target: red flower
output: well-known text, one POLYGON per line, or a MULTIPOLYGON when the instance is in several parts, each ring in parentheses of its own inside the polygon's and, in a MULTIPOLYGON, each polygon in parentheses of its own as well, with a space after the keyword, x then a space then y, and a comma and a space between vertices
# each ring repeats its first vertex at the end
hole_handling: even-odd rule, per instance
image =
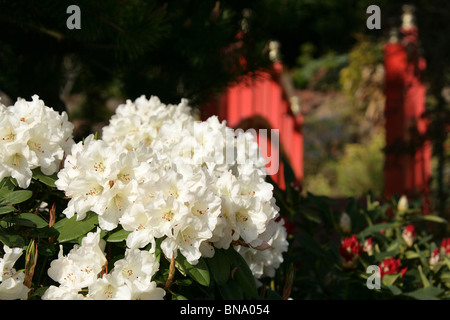
POLYGON ((407 267, 400 269, 401 265, 401 263, 400 259, 388 258, 387 258, 379 265, 381 276, 382 279, 385 274, 392 274, 401 273, 401 274, 403 278, 407 270, 407 267))
POLYGON ((450 238, 443 238, 442 241, 440 250, 441 250, 442 255, 446 256, 446 257, 450 258, 450 238))
POLYGON ((359 257, 361 254, 361 244, 357 239, 355 234, 350 237, 346 237, 340 245, 339 250, 340 255, 341 259, 341 264, 344 269, 352 269, 356 268, 358 261, 359 257))

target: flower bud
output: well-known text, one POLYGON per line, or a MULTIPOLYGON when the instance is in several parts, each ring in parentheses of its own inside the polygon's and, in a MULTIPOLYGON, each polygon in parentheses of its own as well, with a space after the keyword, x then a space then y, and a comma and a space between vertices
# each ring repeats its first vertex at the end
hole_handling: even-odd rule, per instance
POLYGON ((430 259, 429 258, 430 269, 433 269, 440 261, 440 257, 439 248, 436 248, 432 253, 430 259))
POLYGON ((349 215, 345 212, 343 212, 340 217, 339 225, 341 229, 344 233, 350 233, 351 231, 351 219, 349 215))
POLYGON ((397 206, 397 210, 400 212, 407 211, 409 206, 407 197, 404 195, 402 195, 398 202, 397 206))
POLYGON ((372 239, 370 236, 369 238, 365 240, 365 242, 363 246, 363 251, 367 253, 370 256, 374 255, 373 254, 373 246, 372 239))
POLYGON ((339 248, 340 258, 341 256, 341 264, 344 269, 354 269, 357 267, 360 254, 361 254, 361 247, 360 243, 357 239, 355 234, 353 234, 352 237, 346 237, 342 242, 339 248))
POLYGON ((450 238, 443 238, 442 241, 440 250, 442 255, 448 257, 446 258, 450 258, 450 238))
POLYGON ((406 243, 408 247, 412 247, 413 243, 415 240, 417 235, 416 234, 415 229, 413 225, 410 224, 406 226, 406 227, 402 233, 402 236, 406 243))

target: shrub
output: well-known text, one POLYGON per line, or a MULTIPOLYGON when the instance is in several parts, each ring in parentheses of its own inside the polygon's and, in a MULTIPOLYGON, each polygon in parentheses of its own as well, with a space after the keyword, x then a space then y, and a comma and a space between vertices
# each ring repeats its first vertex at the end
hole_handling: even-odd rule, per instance
POLYGON ((203 122, 195 121, 186 100, 177 105, 164 105, 155 95, 148 99, 143 96, 118 107, 108 126, 104 127, 101 139, 92 134, 76 144, 71 137, 73 127, 65 114, 59 115, 35 95, 31 102, 20 99, 12 107, 1 106, 0 213, 0 239, 2 246, 0 297, 10 299, 187 299, 261 298, 259 277, 273 277, 288 246, 285 229, 272 193, 273 186, 265 180, 264 159, 259 155, 256 141, 252 133, 232 130, 214 116, 203 122))

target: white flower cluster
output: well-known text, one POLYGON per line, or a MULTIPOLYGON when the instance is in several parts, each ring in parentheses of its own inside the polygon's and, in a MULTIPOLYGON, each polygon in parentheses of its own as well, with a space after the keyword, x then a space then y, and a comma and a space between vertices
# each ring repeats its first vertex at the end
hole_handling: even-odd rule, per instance
POLYGON ((131 249, 142 248, 151 243, 154 251, 156 239, 163 238, 161 249, 167 257, 177 256, 178 250, 192 264, 197 264, 199 257, 213 257, 215 248, 227 248, 235 241, 243 241, 253 247, 258 247, 263 243, 264 233, 270 222, 278 216, 278 208, 273 197, 271 184, 265 182, 264 158, 260 154, 255 138, 251 133, 232 130, 214 116, 205 121, 195 121, 185 99, 178 105, 165 105, 154 95, 148 101, 144 96, 119 106, 109 125, 103 129, 102 140, 95 140, 92 136, 74 146, 65 161, 64 168, 59 172, 56 184, 71 199, 65 213, 69 218, 76 213, 79 220, 83 219, 88 211, 96 212, 99 216, 100 228, 113 231, 118 225, 130 232, 126 245, 131 249))
MULTIPOLYGON (((264 238, 266 248, 263 250, 259 250, 245 246, 235 246, 236 251, 242 255, 249 266, 254 276, 257 280, 266 277, 274 277, 276 269, 278 268, 283 261, 282 253, 288 250, 287 232, 284 226, 284 220, 282 219, 276 222, 272 220, 264 233, 262 238, 264 238)), ((262 284, 259 281, 258 284, 262 284)))
POLYGON ((29 186, 32 176, 32 169, 39 167, 44 174, 50 175, 58 171, 60 164, 64 157, 64 153, 69 151, 74 142, 72 138, 73 124, 68 121, 68 115, 64 112, 61 114, 46 106, 42 100, 35 94, 30 102, 23 99, 18 99, 14 105, 7 107, 0 103, 0 179, 11 176, 17 180, 19 187, 26 188, 29 186))
POLYGON ((14 265, 19 258, 22 254, 23 250, 22 248, 10 248, 4 244, 3 249, 4 253, 3 258, 0 258, 0 300, 10 300, 21 299, 26 300, 28 297, 29 288, 24 285, 25 276, 24 272, 18 272, 14 269, 14 265))
POLYGON ((147 251, 136 249, 127 249, 124 258, 115 262, 113 270, 106 274, 107 260, 104 254, 105 241, 100 238, 100 228, 96 232, 89 233, 82 240, 81 246, 76 245, 65 257, 61 245, 58 260, 52 261, 48 273, 51 278, 60 284, 59 286, 50 286, 42 296, 42 300, 106 300, 110 299, 119 300, 162 300, 166 292, 162 288, 158 288, 152 278, 159 268, 159 264, 154 255, 147 251))

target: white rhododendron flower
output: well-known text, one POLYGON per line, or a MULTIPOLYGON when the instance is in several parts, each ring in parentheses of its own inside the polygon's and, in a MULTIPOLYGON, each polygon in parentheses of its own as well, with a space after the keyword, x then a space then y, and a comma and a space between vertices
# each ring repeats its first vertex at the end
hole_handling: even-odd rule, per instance
POLYGON ((278 268, 283 261, 283 252, 287 252, 288 248, 287 233, 284 224, 284 220, 282 218, 277 222, 271 220, 269 225, 265 232, 261 235, 261 239, 267 243, 267 247, 263 250, 258 250, 251 247, 241 246, 242 245, 235 246, 235 249, 243 256, 250 268, 255 278, 260 279, 263 277, 274 277, 276 269, 278 268))
POLYGON ((22 272, 17 272, 14 265, 19 258, 22 254, 23 250, 22 248, 10 248, 4 244, 3 248, 4 254, 2 258, 0 258, 0 300, 9 300, 22 299, 24 300, 28 298, 28 293, 30 289, 24 285, 25 274, 22 272))
MULTIPOLYGON (((129 209, 131 203, 136 201, 139 195, 138 185, 144 183, 149 179, 146 175, 152 170, 150 164, 138 159, 145 157, 141 154, 150 150, 141 147, 138 151, 132 150, 126 153, 122 150, 109 145, 102 140, 95 140, 92 134, 83 141, 73 146, 71 152, 66 158, 64 167, 58 174, 58 179, 55 183, 58 189, 63 190, 70 199, 68 206, 63 213, 69 218, 77 213, 77 221, 85 218, 88 211, 92 211, 98 214, 100 227, 105 230, 111 230, 118 226, 119 218, 129 209)), ((151 161, 153 156, 149 154, 146 158, 151 161)))
POLYGON ((56 186, 71 199, 63 213, 69 218, 76 214, 78 220, 83 220, 89 210, 98 214, 100 227, 105 230, 112 230, 119 226, 130 233, 125 242, 130 249, 141 249, 149 245, 152 253, 155 249, 156 239, 164 238, 161 243, 161 249, 168 259, 181 254, 192 264, 196 264, 201 256, 214 256, 214 248, 227 248, 235 241, 242 241, 256 248, 262 243, 261 236, 265 231, 270 221, 278 216, 278 208, 275 204, 272 185, 265 181, 265 163, 253 134, 229 128, 215 116, 203 121, 196 121, 185 98, 177 105, 164 105, 155 95, 149 98, 142 96, 133 102, 129 100, 117 108, 108 125, 102 129, 102 140, 95 140, 92 135, 72 147, 58 176, 56 186))
POLYGON ((192 118, 190 114, 191 110, 187 104, 187 100, 183 100, 178 106, 162 104, 158 97, 152 96, 148 101, 143 95, 133 102, 129 100, 124 104, 117 107, 116 114, 112 116, 109 126, 103 128, 102 139, 110 144, 117 144, 122 146, 127 149, 135 148, 140 142, 144 142, 149 147, 158 136, 158 131, 164 123, 191 121, 192 118))
POLYGON ((96 232, 89 233, 82 240, 81 246, 76 245, 65 257, 61 249, 57 260, 52 261, 48 273, 51 278, 60 284, 59 286, 50 286, 42 296, 43 300, 94 300, 117 299, 125 300, 134 299, 162 299, 166 292, 152 281, 153 276, 159 269, 159 263, 156 259, 154 254, 136 249, 127 249, 124 258, 115 262, 113 270, 107 274, 107 260, 104 254, 105 241, 99 237, 102 229, 98 228, 96 232))
POLYGON ((61 286, 71 290, 79 291, 88 286, 96 280, 99 273, 101 273, 107 262, 106 258, 104 254, 105 241, 100 238, 100 229, 98 229, 96 233, 88 233, 86 237, 83 238, 81 246, 75 245, 65 257, 62 246, 60 246, 60 251, 57 260, 52 261, 48 270, 48 274, 54 281, 59 282, 61 286))
POLYGON ((32 174, 31 170, 39 167, 44 174, 50 175, 58 171, 65 154, 69 151, 71 146, 74 142, 72 138, 73 124, 69 122, 65 111, 61 114, 46 106, 42 100, 36 95, 34 95, 31 102, 19 98, 14 105, 9 107, 3 106, 0 109, 0 180, 6 177, 14 177, 17 181, 20 188, 27 188, 31 182, 32 174))

